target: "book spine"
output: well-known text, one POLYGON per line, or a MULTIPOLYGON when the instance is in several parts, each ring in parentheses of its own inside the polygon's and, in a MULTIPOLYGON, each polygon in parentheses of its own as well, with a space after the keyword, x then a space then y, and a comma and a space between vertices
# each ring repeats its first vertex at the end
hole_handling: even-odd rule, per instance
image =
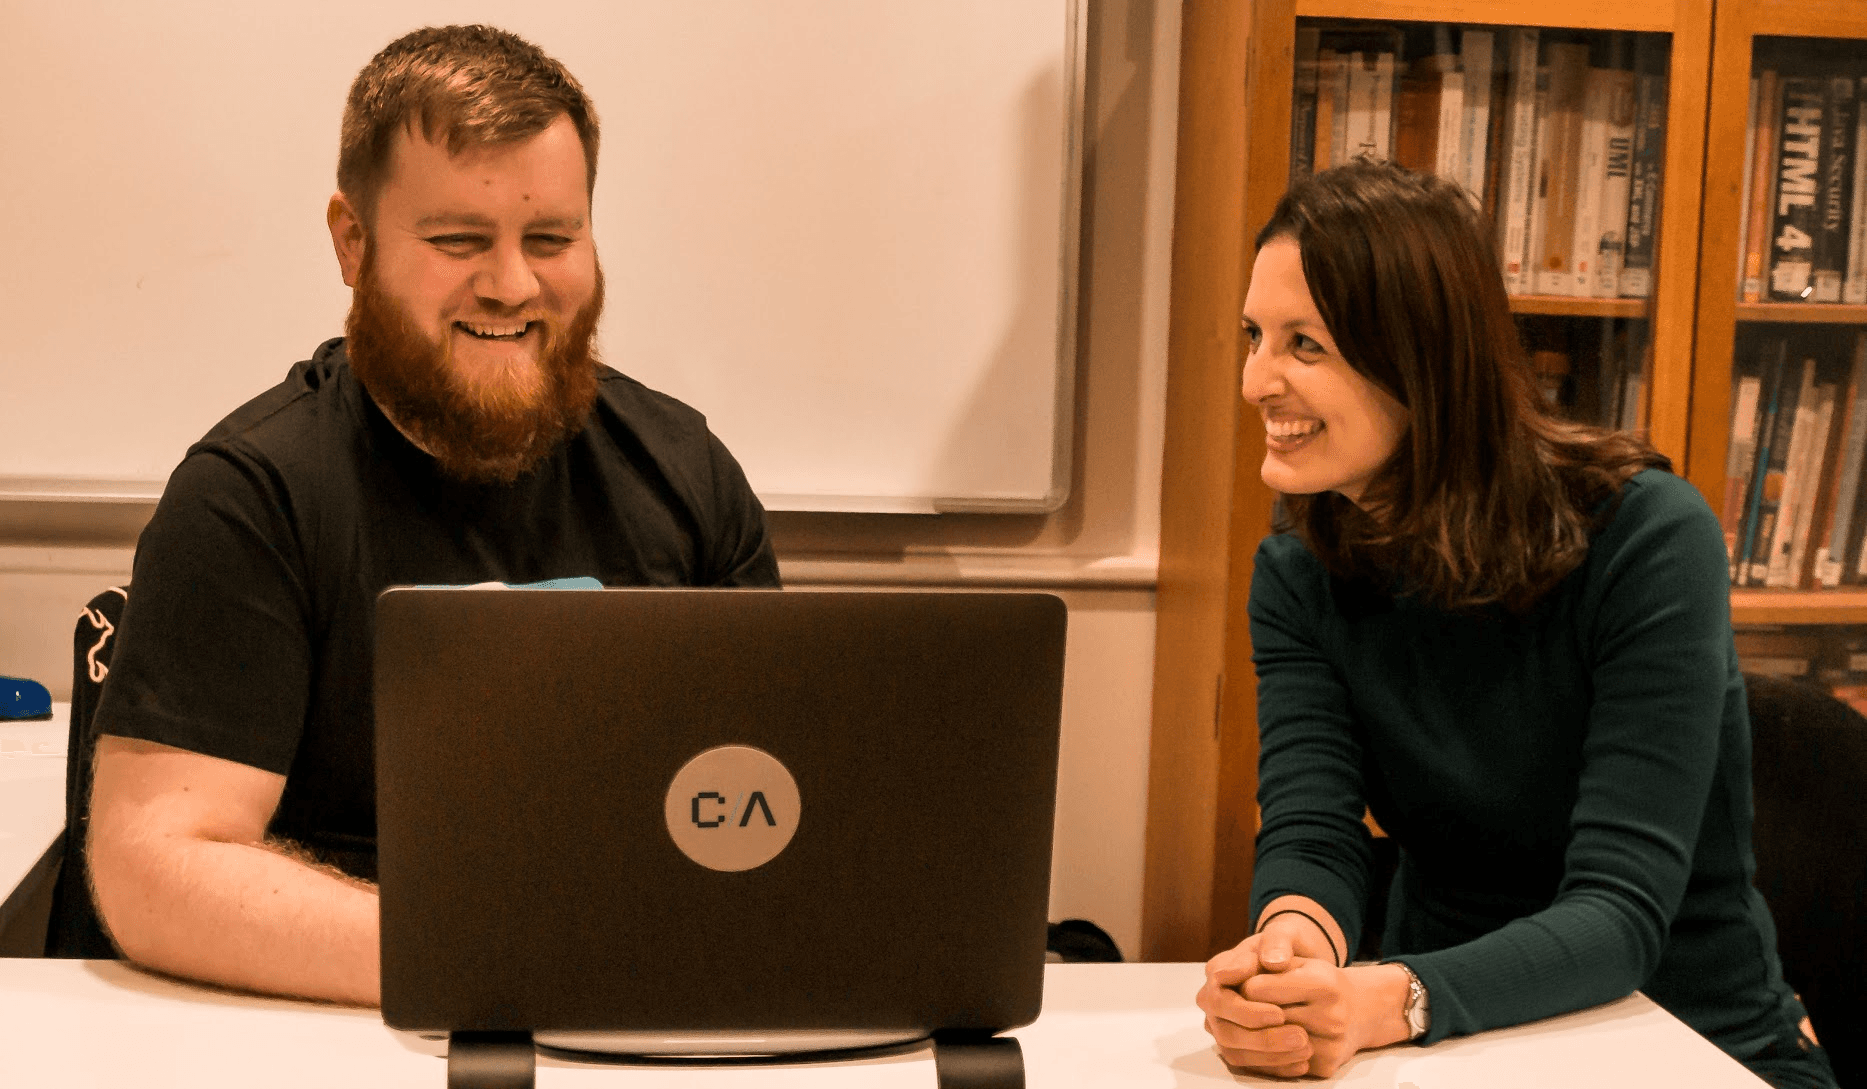
POLYGON ((1586 73, 1581 124, 1576 156, 1576 197, 1571 246, 1572 274, 1566 294, 1578 296, 1593 295, 1603 226, 1602 213, 1605 181, 1612 72, 1608 69, 1590 68, 1586 73))
POLYGON ((1846 394, 1846 415, 1841 437, 1839 470, 1827 524, 1820 537, 1821 545, 1816 558, 1814 577, 1821 586, 1831 588, 1839 586, 1842 574, 1842 561, 1855 513, 1863 455, 1867 453, 1867 334, 1857 334, 1852 367, 1846 394))
POLYGON ((1758 579, 1766 588, 1787 586, 1788 564, 1802 491, 1807 485, 1806 464, 1816 412, 1815 359, 1804 359, 1801 381, 1790 426, 1788 446, 1784 463, 1769 547, 1758 579))
POLYGON ((1755 154, 1759 109, 1759 79, 1754 76, 1750 79, 1745 136, 1745 146, 1742 160, 1746 174, 1741 189, 1740 215, 1738 220, 1737 275, 1740 299, 1743 293, 1746 262, 1750 239, 1750 226, 1752 199, 1752 187, 1750 180, 1755 154))
POLYGON ((1319 112, 1324 104, 1328 108, 1329 155, 1326 162, 1320 162, 1321 134, 1324 128, 1322 116, 1318 120, 1319 169, 1343 165, 1348 162, 1347 146, 1350 105, 1350 56, 1333 49, 1323 49, 1319 56, 1320 92, 1327 91, 1326 102, 1319 100, 1319 112))
POLYGON ((1476 206, 1482 207, 1491 152, 1495 40, 1493 31, 1467 29, 1462 32, 1460 42, 1460 60, 1464 78, 1465 103, 1461 131, 1461 181, 1476 206))
POLYGON ((1508 118, 1508 159, 1499 210, 1503 243, 1501 261, 1508 293, 1523 294, 1530 292, 1527 240, 1530 201, 1534 182, 1536 131, 1537 28, 1509 30, 1508 118))
POLYGON ((1758 302, 1764 297, 1769 252, 1770 210, 1773 202, 1777 135, 1780 118, 1780 82, 1776 70, 1766 69, 1759 74, 1758 123, 1749 185, 1750 199, 1750 219, 1745 232, 1747 238, 1744 271, 1741 289, 1743 302, 1758 302))
POLYGON ((1396 54, 1389 52, 1376 54, 1371 92, 1372 115, 1370 121, 1371 134, 1374 144, 1371 154, 1375 159, 1384 161, 1391 158, 1393 141, 1394 101, 1396 89, 1396 54))
POLYGON ((1809 544, 1816 517, 1832 471, 1832 443, 1830 439, 1838 392, 1832 383, 1824 383, 1817 387, 1817 398, 1808 450, 1802 468, 1803 476, 1797 487, 1797 503, 1786 570, 1779 585, 1789 588, 1806 588, 1808 566, 1813 557, 1809 544))
POLYGON ((1540 290, 1540 281, 1547 230, 1548 208, 1551 186, 1550 142, 1553 128, 1549 111, 1548 67, 1540 64, 1535 95, 1535 136, 1533 177, 1527 222, 1526 293, 1533 294, 1540 290))
POLYGON ((1632 158, 1636 117, 1636 76, 1632 71, 1611 70, 1612 81, 1608 109, 1604 179, 1600 199, 1600 223, 1592 294, 1599 297, 1614 297, 1618 295, 1630 214, 1632 158))
POLYGON ((1344 150, 1345 162, 1361 157, 1373 155, 1378 145, 1374 133, 1374 58, 1358 51, 1347 55, 1346 62, 1349 73, 1349 103, 1347 143, 1344 150))
POLYGON ((1319 63, 1320 29, 1312 27, 1297 28, 1295 39, 1295 80, 1292 109, 1290 161, 1290 176, 1292 183, 1315 172, 1315 134, 1319 95, 1319 63))
POLYGON ((1851 76, 1827 79, 1816 217, 1817 230, 1814 241, 1811 302, 1837 304, 1842 301, 1848 242, 1852 163, 1855 149, 1854 80, 1851 76))
POLYGON ((1490 104, 1488 109, 1489 127, 1483 138, 1484 143, 1482 186, 1479 197, 1481 218, 1491 229, 1490 240, 1494 248, 1500 246, 1502 241, 1497 219, 1504 160, 1508 141, 1506 134, 1506 78, 1502 71, 1494 68, 1489 91, 1490 104))
POLYGON ((1460 182, 1463 158, 1462 140, 1465 106, 1463 74, 1454 70, 1441 73, 1440 79, 1434 173, 1441 177, 1456 183, 1460 182))
POLYGON ((1550 131, 1543 254, 1538 269, 1536 289, 1539 294, 1570 295, 1574 293, 1575 256, 1573 250, 1577 206, 1581 186, 1579 156, 1588 65, 1588 45, 1577 43, 1552 43, 1549 48, 1551 68, 1548 119, 1550 131))
POLYGON ((1867 304, 1867 77, 1858 81, 1858 92, 1855 102, 1855 149, 1848 206, 1850 210, 1848 255, 1843 290, 1843 302, 1855 305, 1867 304))
POLYGON ((1637 81, 1638 92, 1630 168, 1628 210, 1618 294, 1624 297, 1642 298, 1651 295, 1657 221, 1660 208, 1663 173, 1668 89, 1665 75, 1641 74, 1637 81))
POLYGON ((1777 301, 1805 301, 1812 291, 1813 241, 1817 229, 1817 196, 1822 147, 1822 120, 1825 110, 1825 92, 1819 79, 1795 77, 1783 80, 1783 106, 1778 146, 1777 193, 1774 204, 1769 285, 1770 298, 1777 301))
POLYGON ((1721 519, 1732 576, 1735 580, 1739 555, 1738 544, 1748 486, 1756 454, 1763 381, 1761 374, 1742 374, 1737 378, 1733 395, 1733 412, 1725 473, 1725 488, 1721 519))
POLYGON ((1396 111, 1398 119, 1394 144, 1394 162, 1413 171, 1430 172, 1434 160, 1437 116, 1436 92, 1432 80, 1409 77, 1402 80, 1397 95, 1396 111))
POLYGON ((1786 363, 1788 342, 1779 338, 1771 347, 1766 361, 1765 386, 1768 393, 1768 406, 1764 412, 1747 507, 1737 585, 1747 585, 1761 581, 1767 570, 1767 553, 1775 520, 1776 504, 1781 494, 1781 477, 1794 415, 1795 386, 1790 382, 1786 363))

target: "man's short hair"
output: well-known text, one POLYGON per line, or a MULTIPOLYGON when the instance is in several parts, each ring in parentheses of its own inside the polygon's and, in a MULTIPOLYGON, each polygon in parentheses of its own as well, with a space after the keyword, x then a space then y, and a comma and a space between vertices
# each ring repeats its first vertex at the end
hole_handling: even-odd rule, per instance
POLYGON ((385 46, 359 73, 351 87, 343 116, 336 183, 360 218, 370 223, 385 176, 395 133, 403 128, 446 146, 450 156, 470 147, 516 142, 536 135, 567 114, 578 131, 585 155, 587 187, 593 192, 599 137, 597 116, 583 88, 562 64, 516 34, 484 25, 423 27, 385 46))

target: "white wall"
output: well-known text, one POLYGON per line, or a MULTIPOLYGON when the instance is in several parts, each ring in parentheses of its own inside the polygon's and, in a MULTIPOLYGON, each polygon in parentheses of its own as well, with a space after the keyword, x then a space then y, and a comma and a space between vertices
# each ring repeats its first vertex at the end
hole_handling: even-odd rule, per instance
MULTIPOLYGON (((1074 479, 1070 501, 1055 514, 929 516, 773 514, 772 525, 787 584, 1036 588, 1060 591, 1071 611, 1051 916, 1090 918, 1106 928, 1130 956, 1139 946, 1159 509, 1179 21, 1178 0, 1089 0, 1088 111, 1074 479)), ((62 698, 69 692, 73 626, 85 600, 128 575, 134 537, 149 514, 146 505, 0 503, 0 673, 40 678, 62 698)), ((331 139, 334 125, 307 138, 331 139)))

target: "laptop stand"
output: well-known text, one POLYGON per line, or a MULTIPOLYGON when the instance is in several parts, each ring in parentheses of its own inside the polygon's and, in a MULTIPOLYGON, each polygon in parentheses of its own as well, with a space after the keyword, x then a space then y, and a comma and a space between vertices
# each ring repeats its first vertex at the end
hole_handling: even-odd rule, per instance
MULTIPOLYGON (((535 1053, 530 1032, 478 1032, 456 1031, 451 1034, 448 1052, 447 1089, 535 1089, 535 1053)), ((934 1052, 938 1089, 1024 1089, 1025 1081, 1021 1047, 1015 1038, 969 1033, 935 1033, 934 1052)))

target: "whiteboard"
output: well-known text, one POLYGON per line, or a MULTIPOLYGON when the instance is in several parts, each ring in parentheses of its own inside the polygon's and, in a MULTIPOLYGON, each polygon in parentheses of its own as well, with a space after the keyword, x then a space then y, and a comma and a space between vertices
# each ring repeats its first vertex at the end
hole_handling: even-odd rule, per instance
POLYGON ((314 4, 70 1, 8 4, 0 115, 0 316, 10 334, 0 352, 0 496, 100 498, 154 495, 190 443, 341 329, 348 302, 324 227, 344 95, 358 68, 391 39, 422 24, 485 21, 516 31, 563 61, 588 89, 603 126, 592 222, 610 290, 598 341, 606 363, 701 410, 773 509, 906 511, 1055 509, 1069 478, 1081 101, 1081 9, 1069 0, 493 0, 322 0, 314 4))

